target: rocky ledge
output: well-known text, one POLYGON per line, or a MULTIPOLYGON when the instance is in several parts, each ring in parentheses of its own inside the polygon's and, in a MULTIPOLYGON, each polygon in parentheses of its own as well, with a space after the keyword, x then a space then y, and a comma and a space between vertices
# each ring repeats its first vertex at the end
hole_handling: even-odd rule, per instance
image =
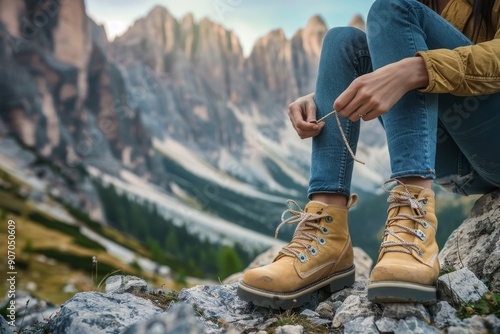
MULTIPOLYGON (((443 271, 438 282, 439 303, 429 306, 418 304, 377 304, 367 301, 366 292, 371 261, 362 250, 356 249, 357 278, 353 286, 331 295, 319 290, 315 301, 292 311, 274 311, 252 305, 241 300, 236 296, 238 274, 225 284, 212 286, 198 286, 177 292, 148 289, 146 282, 140 278, 129 276, 114 276, 107 279, 105 292, 87 292, 79 293, 62 305, 58 312, 28 331, 36 333, 123 333, 127 334, 150 333, 254 333, 258 334, 275 333, 453 333, 489 333, 500 334, 500 321, 498 314, 500 307, 499 283, 500 221, 500 192, 495 192, 479 199, 469 217, 452 235, 440 255, 443 271)), ((277 249, 272 249, 256 259, 250 267, 262 265, 271 260, 277 249)), ((0 317, 2 333, 11 333, 5 321, 0 317)))

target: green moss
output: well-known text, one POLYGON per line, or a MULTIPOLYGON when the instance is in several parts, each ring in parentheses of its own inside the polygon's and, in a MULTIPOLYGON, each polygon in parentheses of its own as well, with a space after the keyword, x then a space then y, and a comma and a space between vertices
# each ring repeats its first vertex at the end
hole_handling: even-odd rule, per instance
POLYGON ((277 320, 272 326, 267 329, 267 333, 272 334, 276 332, 277 327, 289 325, 296 326, 302 326, 304 330, 304 333, 309 333, 328 334, 328 328, 324 325, 320 325, 312 323, 307 317, 301 315, 294 312, 294 311, 289 310, 282 314, 277 315, 277 320))
MULTIPOLYGON (((155 305, 159 307, 164 310, 168 309, 171 305, 173 303, 177 302, 178 300, 178 293, 174 291, 170 291, 168 292, 151 292, 144 294, 138 294, 135 296, 140 297, 149 300, 155 305)), ((162 291, 164 290, 160 290, 158 291, 162 291)))
POLYGON ((486 292, 479 301, 475 302, 470 302, 466 303, 459 308, 457 312, 457 318, 464 319, 470 317, 474 315, 486 315, 493 314, 497 317, 500 317, 500 294, 491 292, 486 292))

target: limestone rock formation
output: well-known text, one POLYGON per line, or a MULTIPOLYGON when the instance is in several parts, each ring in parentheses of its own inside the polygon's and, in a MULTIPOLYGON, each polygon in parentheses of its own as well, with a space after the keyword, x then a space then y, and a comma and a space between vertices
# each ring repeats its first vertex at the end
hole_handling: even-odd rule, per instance
MULTIPOLYGON (((500 328, 500 319, 493 315, 472 317, 461 321, 455 314, 457 310, 444 300, 433 306, 424 306, 420 304, 373 304, 366 299, 367 279, 362 279, 355 282, 353 286, 330 295, 324 291, 318 291, 315 301, 289 313, 265 309, 243 301, 236 295, 237 283, 209 286, 199 286, 182 290, 178 295, 178 301, 173 302, 167 310, 163 310, 144 298, 144 292, 136 296, 130 293, 117 291, 111 286, 106 288, 114 293, 87 292, 78 294, 61 306, 60 312, 48 322, 46 329, 58 332, 91 332, 96 334, 124 332, 130 334, 148 333, 145 328, 156 328, 163 333, 255 333, 262 331, 281 332, 289 330, 297 330, 301 327, 324 326, 331 333, 354 333, 363 332, 378 333, 403 332, 439 333, 443 330, 455 333, 478 332, 497 332, 500 328), (288 317, 295 313, 295 328, 279 328, 278 323, 280 318, 288 317)), ((137 281, 137 278, 116 276, 109 283, 137 281)), ((451 281, 450 288, 456 289, 468 283, 451 281)))
POLYGON ((500 291, 500 191, 496 191, 489 194, 482 196, 475 204, 468 219, 462 223, 460 227, 455 230, 449 238, 441 251, 439 256, 441 265, 448 267, 452 266, 457 269, 463 268, 467 268, 471 271, 479 278, 486 281, 492 290, 500 291))

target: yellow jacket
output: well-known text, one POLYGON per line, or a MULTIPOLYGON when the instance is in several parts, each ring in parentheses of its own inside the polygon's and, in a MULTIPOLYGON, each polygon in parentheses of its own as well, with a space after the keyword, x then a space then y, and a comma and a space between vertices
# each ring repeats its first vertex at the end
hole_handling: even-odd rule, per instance
MULTIPOLYGON (((429 85, 419 91, 434 93, 450 93, 455 95, 466 96, 488 94, 500 92, 500 0, 496 0, 493 7, 492 20, 496 33, 487 36, 482 30, 475 45, 460 47, 453 50, 441 49, 417 52, 417 56, 422 56, 425 61, 429 76, 429 85)), ((466 0, 451 0, 441 15, 471 40, 473 32, 472 5, 466 0)))

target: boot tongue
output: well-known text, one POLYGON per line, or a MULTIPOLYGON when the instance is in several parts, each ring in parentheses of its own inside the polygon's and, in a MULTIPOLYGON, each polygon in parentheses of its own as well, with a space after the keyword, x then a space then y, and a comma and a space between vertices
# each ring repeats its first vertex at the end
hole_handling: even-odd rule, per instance
MULTIPOLYGON (((389 210, 388 218, 391 218, 401 214, 414 215, 418 215, 417 206, 417 199, 423 188, 416 186, 406 186, 398 185, 392 189, 391 196, 399 198, 403 197, 402 200, 405 201, 404 197, 412 197, 406 201, 408 201, 407 205, 401 206, 396 206, 389 210)), ((413 234, 406 232, 402 232, 403 228, 393 225, 396 224, 401 225, 412 229, 416 229, 416 222, 410 219, 403 219, 392 220, 392 224, 388 228, 394 232, 399 230, 400 232, 395 234, 400 238, 401 238, 407 242, 413 242, 415 237, 413 234)), ((387 235, 387 241, 401 242, 402 241, 391 235, 387 235)), ((392 246, 393 249, 401 246, 392 246)))
POLYGON ((324 203, 319 201, 310 201, 306 206, 304 210, 306 213, 315 214, 320 214, 324 211, 322 210, 328 205, 324 203))

